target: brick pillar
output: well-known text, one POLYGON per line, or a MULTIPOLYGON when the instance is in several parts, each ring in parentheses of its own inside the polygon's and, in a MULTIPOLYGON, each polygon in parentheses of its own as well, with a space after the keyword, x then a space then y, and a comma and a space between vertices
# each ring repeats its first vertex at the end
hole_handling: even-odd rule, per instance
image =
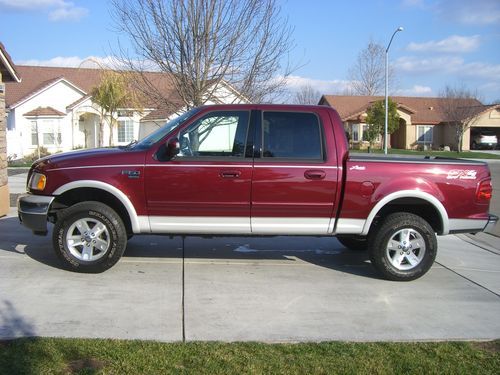
MULTIPOLYGON (((8 186, 7 167, 7 155, 6 132, 6 125, 5 102, 5 93, 0 93, 0 217, 6 215, 9 211, 10 202, 8 186)), ((0 72, 0 84, 2 81, 2 77, 0 72)))

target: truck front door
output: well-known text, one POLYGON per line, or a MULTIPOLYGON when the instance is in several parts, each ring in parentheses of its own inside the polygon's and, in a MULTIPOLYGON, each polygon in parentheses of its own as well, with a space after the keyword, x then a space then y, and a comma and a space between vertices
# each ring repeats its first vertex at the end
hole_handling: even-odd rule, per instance
POLYGON ((146 194, 151 230, 155 233, 206 233, 237 234, 250 233, 250 195, 253 157, 245 157, 246 140, 250 119, 250 110, 210 111, 177 133, 180 146, 180 153, 170 160, 164 160, 160 157, 152 158, 146 165, 146 194))

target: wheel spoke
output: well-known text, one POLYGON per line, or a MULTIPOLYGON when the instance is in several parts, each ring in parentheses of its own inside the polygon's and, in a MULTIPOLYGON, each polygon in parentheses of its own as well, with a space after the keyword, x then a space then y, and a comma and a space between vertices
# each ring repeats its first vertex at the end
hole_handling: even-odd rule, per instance
POLYGON ((86 220, 80 220, 75 223, 75 224, 77 228, 80 232, 82 234, 90 231, 90 228, 86 220))
POLYGON ((408 261, 412 266, 416 266, 420 261, 420 260, 411 250, 409 255, 406 255, 406 258, 408 261))
POLYGON ((97 237, 101 234, 106 231, 106 228, 104 224, 102 223, 98 223, 94 226, 93 231, 97 237))
POLYGON ((82 252, 82 256, 83 260, 89 261, 92 259, 93 251, 92 252, 93 247, 91 246, 84 246, 82 252))
POLYGON ((396 251, 394 255, 391 259, 391 263, 396 267, 399 268, 404 259, 404 253, 402 256, 401 253, 396 251))
POLYGON ((414 239, 410 241, 410 243, 412 250, 419 249, 423 246, 422 244, 422 240, 418 239, 414 239))
POLYGON ((408 229, 406 229, 401 232, 401 239, 407 246, 410 242, 410 230, 408 229))
POLYGON ((388 245, 388 249, 391 250, 398 251, 399 242, 392 239, 390 239, 388 245))
POLYGON ((108 247, 108 242, 105 241, 101 239, 96 239, 96 244, 95 242, 94 247, 100 250, 101 251, 106 251, 108 247))
POLYGON ((81 236, 71 236, 67 238, 68 246, 78 246, 83 245, 83 241, 81 240, 81 236))

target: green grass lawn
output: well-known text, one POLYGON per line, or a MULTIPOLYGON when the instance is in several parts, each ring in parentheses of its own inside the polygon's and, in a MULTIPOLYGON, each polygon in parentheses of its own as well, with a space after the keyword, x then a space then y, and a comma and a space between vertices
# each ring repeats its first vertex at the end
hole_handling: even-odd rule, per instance
POLYGON ((364 374, 498 374, 500 367, 500 341, 476 343, 471 342, 417 343, 344 343, 340 342, 288 344, 230 343, 197 342, 184 344, 137 341, 34 338, 0 342, 0 374, 92 374, 96 373, 111 374, 162 374, 166 373, 213 374, 331 374, 339 373, 364 374))
MULTIPOLYGON (((413 150, 393 149, 389 149, 388 153, 392 155, 403 155, 426 156, 438 156, 450 158, 459 158, 482 159, 500 159, 500 155, 490 153, 486 153, 470 151, 466 151, 459 153, 452 151, 419 151, 413 150)), ((365 154, 369 152, 366 150, 350 150, 350 153, 355 154, 360 153, 365 154)), ((371 153, 379 154, 383 154, 383 150, 379 149, 372 149, 371 153)))

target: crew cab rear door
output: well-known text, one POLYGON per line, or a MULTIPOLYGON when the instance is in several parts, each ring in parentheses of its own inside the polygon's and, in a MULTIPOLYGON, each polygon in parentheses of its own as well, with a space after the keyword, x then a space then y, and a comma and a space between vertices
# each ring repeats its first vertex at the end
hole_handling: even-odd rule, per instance
POLYGON ((252 234, 326 234, 331 232, 330 223, 334 210, 334 204, 339 181, 333 129, 327 113, 318 108, 318 112, 300 112, 277 110, 263 110, 257 123, 256 146, 260 151, 258 156, 254 160, 254 170, 252 182, 252 200, 251 216, 252 234))
POLYGON ((146 192, 149 221, 153 233, 174 233, 237 234, 250 233, 250 196, 253 156, 246 157, 245 152, 247 135, 252 111, 248 109, 216 110, 206 112, 172 136, 178 139, 180 147, 179 154, 168 160, 161 160, 161 147, 146 165, 146 192))

